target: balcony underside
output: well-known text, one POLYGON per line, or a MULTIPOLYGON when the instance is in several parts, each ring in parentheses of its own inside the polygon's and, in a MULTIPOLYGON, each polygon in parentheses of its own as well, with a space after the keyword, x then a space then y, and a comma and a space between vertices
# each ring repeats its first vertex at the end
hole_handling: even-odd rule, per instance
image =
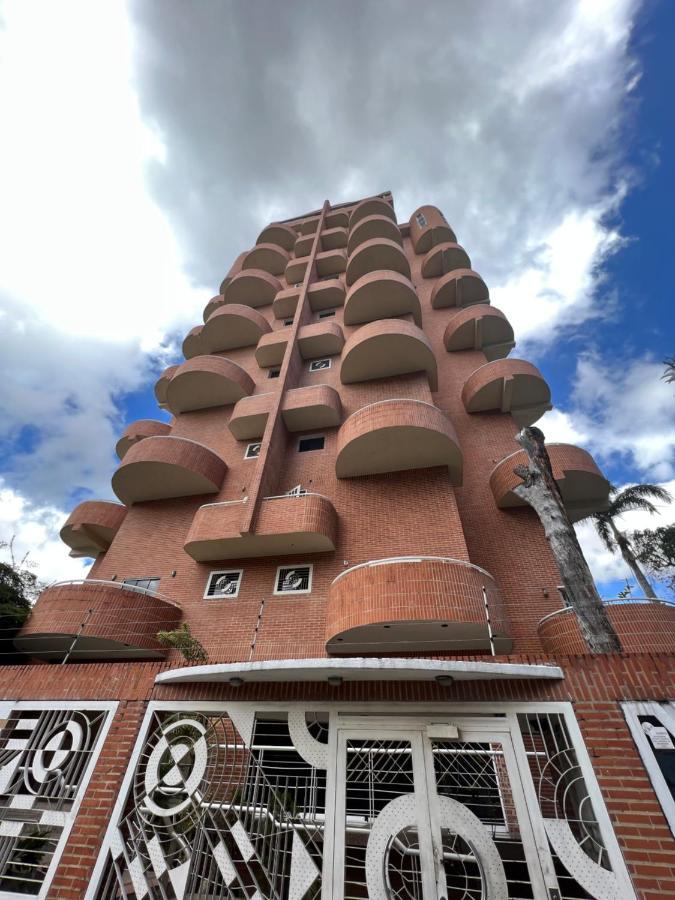
MULTIPOLYGON (((326 648, 331 654, 415 652, 472 653, 491 653, 491 647, 486 623, 458 623, 450 621, 420 622, 387 620, 385 624, 370 624, 347 630, 327 643, 326 648)), ((508 654, 512 647, 511 638, 498 635, 495 639, 495 650, 497 654, 508 654)))

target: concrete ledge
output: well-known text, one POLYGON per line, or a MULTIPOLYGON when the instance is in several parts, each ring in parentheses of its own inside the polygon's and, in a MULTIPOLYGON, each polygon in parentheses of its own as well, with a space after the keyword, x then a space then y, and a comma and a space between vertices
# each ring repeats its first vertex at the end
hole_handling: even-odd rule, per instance
POLYGON ((538 679, 555 680, 565 679, 561 667, 550 665, 483 662, 476 661, 385 658, 313 658, 231 663, 184 667, 162 672, 155 679, 155 684, 172 684, 196 682, 227 682, 234 678, 250 683, 267 682, 310 682, 323 681, 329 678, 340 678, 344 681, 432 681, 439 677, 448 676, 454 680, 490 680, 503 679, 534 680, 538 679))

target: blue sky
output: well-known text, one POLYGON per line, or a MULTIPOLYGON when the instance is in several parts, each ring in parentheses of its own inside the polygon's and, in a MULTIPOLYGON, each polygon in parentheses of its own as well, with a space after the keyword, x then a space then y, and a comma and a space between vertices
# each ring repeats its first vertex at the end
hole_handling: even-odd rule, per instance
MULTIPOLYGON (((160 417, 151 388, 162 366, 180 358, 181 337, 196 322, 235 254, 250 245, 265 222, 319 205, 392 189, 401 221, 422 202, 438 203, 491 288, 492 302, 508 314, 519 338, 515 354, 537 362, 552 387, 556 409, 540 422, 549 439, 569 440, 589 448, 615 484, 651 479, 675 488, 675 391, 659 381, 662 358, 675 353, 668 270, 674 244, 672 216, 674 128, 668 97, 672 93, 675 8, 664 0, 562 0, 558 4, 455 0, 451 18, 445 2, 313 4, 306 1, 184 4, 176 0, 91 4, 85 0, 0 2, 0 113, 6 137, 0 150, 0 245, 5 249, 0 275, 0 538, 16 534, 20 549, 30 549, 45 579, 79 576, 83 564, 68 559, 56 532, 73 504, 88 496, 109 496, 116 438, 128 420, 160 417)), ((586 525, 579 535, 606 597, 623 584, 623 564, 603 551, 586 525)), ((633 516, 623 526, 646 527, 646 520, 633 516)))

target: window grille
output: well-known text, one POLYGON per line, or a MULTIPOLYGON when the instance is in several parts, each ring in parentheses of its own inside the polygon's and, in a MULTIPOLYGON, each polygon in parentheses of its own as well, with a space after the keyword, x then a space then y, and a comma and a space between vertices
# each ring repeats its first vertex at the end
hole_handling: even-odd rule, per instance
POLYGON ((324 358, 311 361, 309 365, 309 372, 315 372, 329 369, 331 366, 331 358, 324 358))
POLYGON ((244 570, 212 571, 208 578, 206 590, 202 599, 210 599, 233 598, 238 596, 244 570))
POLYGON ((309 593, 311 589, 313 567, 309 565, 299 566, 279 567, 277 571, 274 594, 302 593, 309 593))
POLYGON ((254 442, 248 444, 245 452, 244 459, 251 459, 258 458, 260 454, 261 448, 261 442, 254 442))
POLYGON ((418 225, 421 227, 425 227, 427 225, 427 221, 425 216, 421 213, 416 213, 415 217, 418 225))

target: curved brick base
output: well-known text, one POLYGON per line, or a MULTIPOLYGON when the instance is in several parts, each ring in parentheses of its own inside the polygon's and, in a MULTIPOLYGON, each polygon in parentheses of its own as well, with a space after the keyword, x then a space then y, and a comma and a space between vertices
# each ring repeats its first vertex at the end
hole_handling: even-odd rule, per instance
POLYGON ((171 630, 179 624, 183 614, 180 607, 164 599, 105 583, 93 581, 52 586, 42 593, 30 617, 15 640, 17 648, 34 657, 50 660, 60 659, 71 646, 75 636, 80 633, 70 659, 100 661, 123 658, 163 658, 166 652, 156 639, 158 630, 171 630))
MULTIPOLYGON (((627 653, 675 653, 675 605, 663 603, 637 602, 628 602, 606 606, 609 618, 621 641, 623 651, 627 653)), ((543 619, 538 626, 538 633, 546 652, 564 655, 585 654, 590 652, 580 633, 579 626, 575 616, 571 609, 564 609, 543 619)))

